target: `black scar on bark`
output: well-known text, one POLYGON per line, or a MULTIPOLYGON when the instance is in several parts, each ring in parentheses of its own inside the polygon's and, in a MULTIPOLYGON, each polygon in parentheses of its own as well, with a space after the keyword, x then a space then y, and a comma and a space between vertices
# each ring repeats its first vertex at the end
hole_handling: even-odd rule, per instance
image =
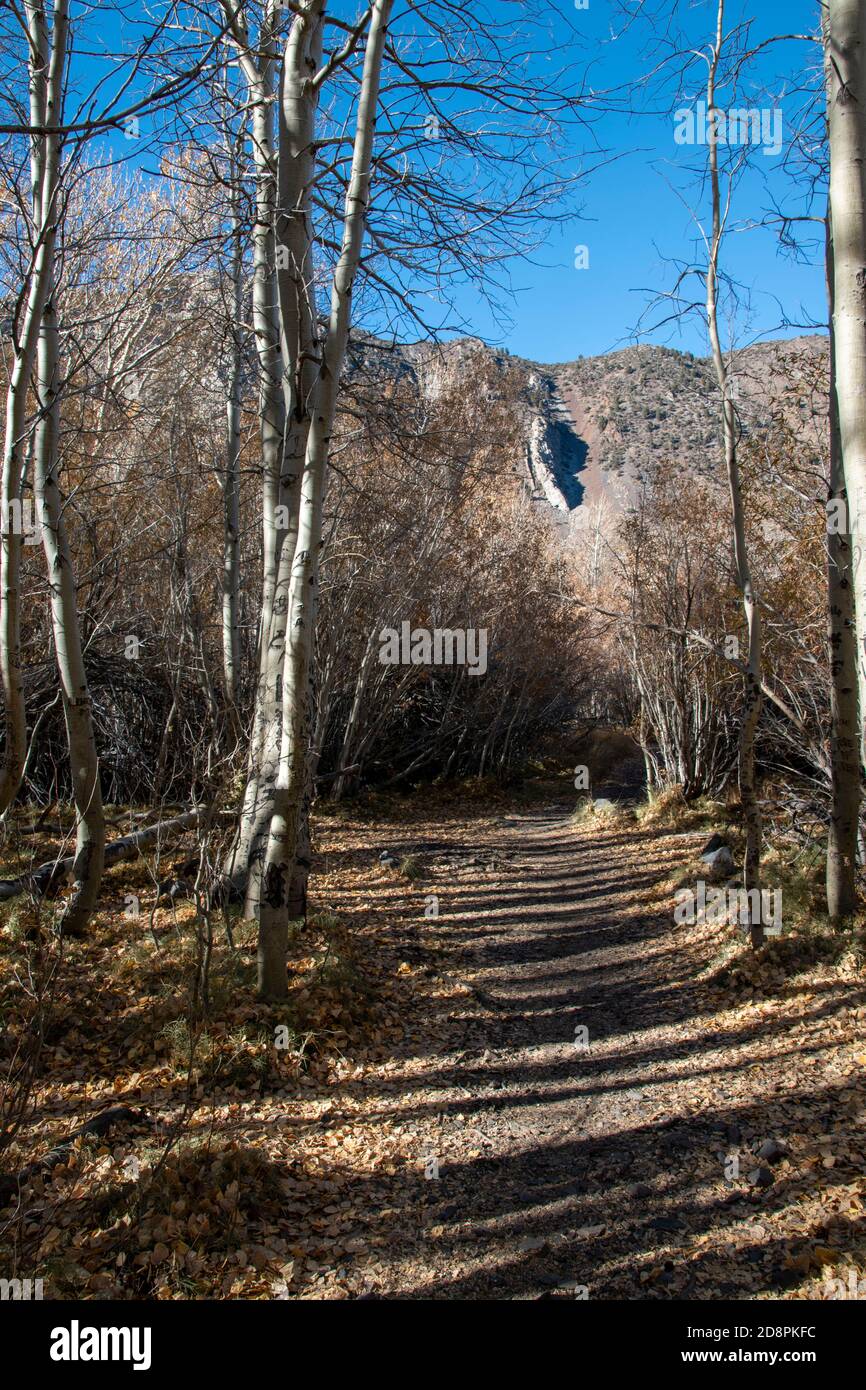
POLYGON ((287 865, 283 864, 275 865, 271 864, 266 868, 264 884, 264 897, 268 906, 276 910, 282 906, 286 900, 285 892, 287 869, 287 865))

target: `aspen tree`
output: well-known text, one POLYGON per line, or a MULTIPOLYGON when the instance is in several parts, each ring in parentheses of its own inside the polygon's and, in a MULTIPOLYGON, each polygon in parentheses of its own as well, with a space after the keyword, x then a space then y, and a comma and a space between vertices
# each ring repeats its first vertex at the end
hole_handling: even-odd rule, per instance
MULTIPOLYGON (((750 569, 737 444, 737 421, 729 373, 721 343, 718 300, 719 264, 724 233, 725 209, 723 213, 717 140, 710 136, 708 154, 712 209, 706 273, 706 312, 712 359, 721 401, 724 457, 731 503, 735 573, 746 622, 748 647, 744 677, 744 703, 740 726, 738 756, 738 781, 745 833, 744 886, 748 893, 760 889, 760 875, 762 828, 755 773, 755 738, 763 701, 761 677, 761 616, 750 569)), ((710 52, 707 86, 707 111, 715 112, 716 82, 724 41, 725 0, 718 0, 716 36, 710 52)), ((763 945, 763 925, 753 919, 750 896, 750 938, 754 948, 763 945)))
MULTIPOLYGON (((360 259, 370 193, 373 143, 384 45, 393 0, 375 0, 371 10, 357 109, 351 170, 346 194, 341 251, 332 277, 330 314, 323 335, 310 399, 296 548, 291 569, 282 686, 282 733, 274 812, 268 840, 259 921, 258 980, 260 993, 267 996, 285 994, 289 891, 307 786, 306 767, 311 725, 310 676, 315 631, 320 550, 322 541, 322 515, 330 441, 351 322, 351 295, 360 259)), ((297 49, 302 26, 313 23, 319 5, 310 5, 305 13, 296 15, 286 54, 297 49)), ((284 107, 286 138, 292 139, 294 88, 285 88, 292 104, 284 107)))
POLYGON ((860 799, 860 769, 858 719, 857 650, 851 537, 849 528, 847 498, 839 429, 835 336, 833 321, 834 269, 832 225, 828 209, 826 228, 828 297, 830 310, 830 409, 829 432, 830 466, 827 533, 831 728, 830 756, 831 774, 831 800, 826 869, 827 913, 835 919, 850 915, 856 904, 856 870, 860 799))
MULTIPOLYGON (((0 677, 5 710, 5 741, 0 779, 0 814, 5 813, 19 791, 26 755, 26 713, 21 670, 20 645, 21 620, 19 583, 22 542, 22 501, 28 432, 28 390, 35 364, 44 309, 50 293, 58 226, 61 215, 60 164, 61 136, 56 132, 30 136, 32 262, 22 295, 24 306, 20 326, 14 342, 14 357, 7 390, 0 515, 0 677)), ((30 123, 40 128, 59 124, 66 73, 69 32, 68 0, 56 0, 50 31, 42 0, 26 0, 24 7, 27 27, 30 123)))
POLYGON ((827 0, 823 20, 830 169, 829 213, 832 235, 832 283, 830 287, 833 348, 831 429, 840 463, 846 498, 853 560, 853 586, 856 621, 860 759, 862 764, 866 747, 866 568, 862 562, 866 540, 866 8, 861 0, 827 0))

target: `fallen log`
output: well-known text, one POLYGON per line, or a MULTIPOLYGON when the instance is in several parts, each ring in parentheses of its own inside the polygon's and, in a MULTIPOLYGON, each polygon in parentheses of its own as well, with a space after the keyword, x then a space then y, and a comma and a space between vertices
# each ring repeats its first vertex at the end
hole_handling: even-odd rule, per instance
POLYGON ((0 1206, 6 1206, 10 1199, 36 1175, 49 1171, 65 1160, 69 1149, 77 1138, 87 1135, 104 1135, 116 1124, 121 1122, 136 1123, 146 1118, 146 1112, 119 1105, 103 1111, 61 1140, 43 1157, 29 1164, 13 1176, 0 1174, 0 1206))
MULTIPOLYGON (((134 832, 108 844, 105 849, 104 866, 106 870, 119 862, 134 859, 141 850, 157 842, 199 825, 209 812, 209 807, 200 806, 181 815, 134 832)), ((41 897, 60 887, 74 867, 75 855, 70 855, 60 859, 55 859, 16 879, 0 880, 0 901, 7 900, 26 892, 31 892, 41 897)))
MULTIPOLYGON (((75 832, 74 823, 63 825, 55 823, 46 823, 38 821, 34 825, 16 829, 16 833, 23 837, 42 835, 72 836, 75 832)), ((113 827, 123 824, 128 817, 114 817, 105 819, 105 825, 113 827)), ((145 819, 150 812, 132 813, 132 820, 138 820, 145 819)))

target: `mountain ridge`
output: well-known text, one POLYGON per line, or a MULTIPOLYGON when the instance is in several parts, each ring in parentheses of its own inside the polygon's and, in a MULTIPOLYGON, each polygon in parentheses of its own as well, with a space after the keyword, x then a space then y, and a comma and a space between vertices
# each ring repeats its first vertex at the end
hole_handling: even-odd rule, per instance
MULTIPOLYGON (((699 473, 717 470, 721 447, 718 388, 711 359, 664 346, 642 344, 560 363, 536 363, 468 336, 441 343, 386 344, 370 337, 355 341, 359 359, 393 372, 395 355, 402 371, 412 376, 422 397, 433 398, 449 382, 477 371, 478 354, 501 367, 509 366, 523 376, 525 457, 516 464, 533 499, 550 511, 552 522, 562 530, 583 522, 593 506, 606 506, 616 513, 631 505, 648 468, 665 460, 678 461, 699 473)), ((784 421, 802 431, 807 424, 815 433, 816 447, 825 420, 829 337, 818 333, 759 342, 729 354, 729 370, 741 433, 746 439, 768 429, 774 421, 784 421)))

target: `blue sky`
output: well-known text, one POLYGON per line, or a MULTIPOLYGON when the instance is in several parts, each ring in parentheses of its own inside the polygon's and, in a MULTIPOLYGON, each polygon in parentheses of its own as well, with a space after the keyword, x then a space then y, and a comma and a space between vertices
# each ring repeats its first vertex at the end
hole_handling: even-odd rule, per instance
MULTIPOLYGON (((474 295, 461 295, 460 306, 480 335, 497 339, 513 352, 547 363, 605 352, 634 340, 635 330, 654 293, 670 287, 674 277, 669 258, 693 259, 694 229, 677 189, 688 198, 695 153, 675 146, 669 115, 630 117, 614 112, 603 116, 595 128, 600 143, 620 158, 592 174, 581 187, 573 218, 549 231, 533 265, 515 265, 511 273, 516 296, 510 307, 511 326, 504 332, 474 295), (574 247, 588 247, 589 268, 574 269, 574 247)), ((821 321, 826 314, 819 228, 806 230, 812 243, 806 266, 781 253, 775 231, 751 230, 728 239, 724 262, 751 298, 749 310, 730 323, 731 336, 741 343, 779 334, 780 324, 821 321)), ((593 56, 593 86, 607 89, 637 76, 644 68, 636 33, 611 40, 612 7, 604 0, 589 0, 589 8, 575 16, 593 56)), ((817 23, 818 0, 752 0, 748 5, 730 3, 730 14, 759 13, 755 36, 812 31, 817 23)), ((755 72, 755 80, 779 90, 777 76, 789 75, 788 90, 805 82, 818 62, 818 53, 806 45, 791 43, 770 53, 755 72)), ((781 160, 768 156, 755 161, 770 179, 749 178, 742 187, 738 208, 741 221, 757 220, 775 196, 790 198, 791 185, 781 172, 781 160)), ((703 326, 698 320, 649 333, 642 339, 700 353, 707 349, 703 326)), ((696 43, 708 32, 716 11, 714 0, 684 0, 678 10, 696 43)), ((791 91, 791 120, 801 99, 791 91)))
MULTIPOLYGON (((675 144, 671 107, 701 97, 697 70, 677 102, 675 87, 657 95, 655 114, 633 116, 609 106, 624 105, 624 89, 646 69, 646 30, 639 25, 614 38, 622 23, 613 0, 588 0, 588 8, 571 11, 569 0, 558 0, 571 19, 555 18, 549 54, 539 63, 590 65, 595 91, 618 91, 620 96, 601 101, 592 134, 610 160, 581 181, 560 224, 540 228, 540 245, 531 262, 511 265, 512 294, 505 323, 469 288, 456 289, 454 304, 467 329, 522 356, 551 363, 606 352, 634 341, 641 326, 641 338, 702 354, 707 346, 700 314, 683 323, 652 327, 659 317, 648 309, 653 296, 672 287, 675 260, 693 261, 695 230, 685 204, 696 197, 692 172, 704 153, 675 144), (588 267, 575 268, 575 250, 585 246, 588 267)), ((803 262, 781 252, 775 230, 755 228, 727 240, 724 263, 750 302, 728 323, 730 340, 737 345, 779 333, 805 331, 826 314, 819 228, 812 226, 803 262)), ((764 90, 783 91, 784 131, 788 135, 802 100, 802 87, 814 79, 819 57, 817 47, 791 43, 770 50, 750 74, 754 95, 741 91, 736 103, 764 103, 764 90)), ((783 169, 783 159, 758 155, 737 196, 737 221, 756 223, 773 200, 789 207, 796 188, 783 169)), ((815 29, 819 0, 728 0, 729 21, 756 13, 754 38, 815 29)), ((93 27, 100 8, 91 9, 87 25, 92 57, 79 59, 88 78, 100 65, 95 53, 115 51, 146 22, 147 9, 136 0, 128 0, 128 26, 109 10, 93 27)), ((696 46, 705 42, 714 24, 716 0, 680 0, 676 17, 696 46)), ((152 168, 155 157, 115 137, 110 140, 115 152, 152 168)), ((597 165, 598 155, 586 134, 574 133, 574 155, 597 165)), ((493 14, 515 15, 515 0, 485 0, 493 14)), ((630 0, 632 9, 663 4, 665 0, 630 0)), ((532 0, 527 0, 527 13, 541 13, 532 0)))

